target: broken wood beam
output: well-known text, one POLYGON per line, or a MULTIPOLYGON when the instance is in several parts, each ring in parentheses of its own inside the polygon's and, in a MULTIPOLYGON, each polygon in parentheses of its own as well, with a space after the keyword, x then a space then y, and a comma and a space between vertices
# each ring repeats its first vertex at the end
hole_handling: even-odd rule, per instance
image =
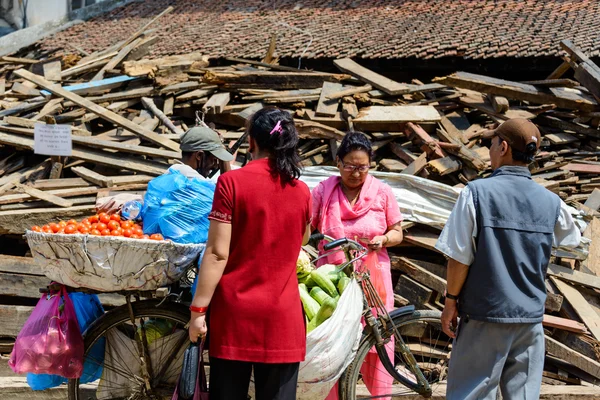
POLYGON ((333 82, 340 82, 349 79, 350 75, 340 74, 332 74, 316 72, 292 72, 254 71, 250 72, 246 71, 235 71, 231 72, 217 71, 205 71, 203 80, 205 83, 221 85, 226 88, 254 88, 277 89, 300 89, 321 88, 324 81, 333 82))
POLYGON ((171 131, 176 134, 183 134, 184 132, 182 129, 174 125, 172 121, 157 107, 152 99, 147 97, 142 97, 141 101, 144 106, 153 114, 171 131))
POLYGON ((125 118, 94 103, 78 95, 65 90, 61 87, 46 80, 23 69, 18 69, 14 74, 30 81, 60 97, 70 100, 105 119, 118 125, 158 145, 174 151, 179 151, 179 145, 172 141, 162 137, 158 134, 143 128, 133 123, 125 118))
POLYGON ((20 183, 15 182, 14 185, 18 191, 20 191, 30 196, 53 204, 58 206, 67 208, 72 206, 73 204, 72 202, 52 194, 36 189, 30 186, 24 185, 20 183))
POLYGON ((81 166, 76 167, 72 167, 71 171, 82 178, 90 182, 99 186, 106 187, 114 187, 114 181, 110 178, 100 174, 81 166))

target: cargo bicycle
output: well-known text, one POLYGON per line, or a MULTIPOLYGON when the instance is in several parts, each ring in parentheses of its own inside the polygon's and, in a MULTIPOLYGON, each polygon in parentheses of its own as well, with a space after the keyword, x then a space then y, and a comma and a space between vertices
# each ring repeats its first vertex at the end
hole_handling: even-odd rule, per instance
POLYGON ((348 276, 356 278, 363 292, 363 313, 364 327, 356 355, 339 380, 339 399, 346 400, 377 398, 386 398, 415 393, 427 398, 431 397, 437 388, 446 380, 452 340, 442 332, 440 311, 432 310, 415 310, 413 304, 388 311, 372 283, 369 271, 358 262, 367 256, 367 249, 358 242, 347 238, 336 239, 319 233, 310 237, 315 241, 325 241, 323 248, 326 253, 316 259, 313 263, 336 251, 343 251, 347 261, 338 267, 338 271, 344 271, 348 276), (366 364, 374 363, 373 357, 366 357, 373 348, 376 352, 377 358, 385 370, 393 379, 393 384, 375 381, 373 383, 379 393, 386 392, 373 397, 362 382, 361 367, 366 364))
MULTIPOLYGON (((81 384, 78 378, 69 380, 69 400, 103 399, 160 400, 171 399, 178 377, 184 351, 188 344, 187 329, 190 317, 188 306, 191 295, 188 282, 178 282, 157 291, 121 292, 125 297, 125 304, 110 310, 91 325, 84 334, 85 354, 89 362, 96 362, 104 368, 102 378, 98 384, 81 384), (96 359, 92 357, 94 346, 105 345, 104 357, 96 359)), ((367 249, 358 242, 345 238, 336 240, 321 234, 310 236, 313 241, 325 240, 324 250, 328 252, 343 251, 347 261, 337 268, 357 280, 363 293, 363 309, 364 327, 356 355, 339 380, 339 396, 341 400, 380 398, 416 393, 426 398, 431 397, 437 386, 446 380, 452 340, 442 333, 439 310, 416 310, 411 304, 388 312, 371 281, 369 271, 362 268, 359 262, 367 255, 367 249), (391 385, 382 383, 379 391, 386 389, 386 395, 372 396, 362 382, 361 366, 374 361, 368 354, 374 350, 385 371, 394 379, 391 385)), ((205 350, 204 359, 208 363, 208 355, 205 350)), ((210 366, 205 369, 209 377, 210 366)))

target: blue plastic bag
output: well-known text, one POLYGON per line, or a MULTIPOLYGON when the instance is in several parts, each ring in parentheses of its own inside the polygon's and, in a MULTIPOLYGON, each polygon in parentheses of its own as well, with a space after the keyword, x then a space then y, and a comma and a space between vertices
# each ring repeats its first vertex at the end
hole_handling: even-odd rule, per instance
POLYGON ((149 182, 142 210, 144 233, 148 235, 159 233, 165 238, 177 243, 202 243, 207 241, 209 224, 208 215, 211 211, 215 187, 214 182, 198 179, 190 179, 175 170, 170 173, 160 176, 149 182))
MULTIPOLYGON (((73 304, 80 329, 82 333, 98 318, 104 314, 104 310, 97 295, 93 295, 77 292, 73 292, 68 294, 73 304)), ((80 383, 88 383, 99 379, 102 373, 102 368, 104 357, 105 343, 105 339, 101 338, 92 348, 84 360, 84 368, 83 373, 80 379, 80 383)), ((58 386, 67 382, 67 379, 57 375, 27 373, 27 384, 34 390, 43 390, 58 386)))

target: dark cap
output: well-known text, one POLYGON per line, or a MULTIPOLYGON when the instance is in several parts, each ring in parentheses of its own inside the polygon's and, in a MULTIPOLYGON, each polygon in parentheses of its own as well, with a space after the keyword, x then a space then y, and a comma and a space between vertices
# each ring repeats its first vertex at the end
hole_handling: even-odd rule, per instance
POLYGON ((541 143, 541 136, 539 131, 535 124, 526 119, 520 118, 515 118, 504 122, 497 128, 493 130, 488 130, 483 133, 483 139, 490 139, 497 135, 504 140, 515 150, 525 153, 529 144, 531 143, 535 143, 537 151, 541 143))
POLYGON ((211 129, 206 127, 195 127, 190 129, 181 136, 180 141, 180 148, 182 152, 208 151, 217 158, 227 162, 233 160, 233 155, 226 150, 221 141, 217 133, 211 129))

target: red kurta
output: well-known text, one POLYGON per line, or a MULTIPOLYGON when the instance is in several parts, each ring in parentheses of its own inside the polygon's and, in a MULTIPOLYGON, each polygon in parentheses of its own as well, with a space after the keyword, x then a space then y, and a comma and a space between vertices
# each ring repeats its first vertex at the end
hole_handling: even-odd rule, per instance
POLYGON ((216 188, 212 211, 208 219, 233 224, 229 258, 223 275, 211 300, 209 328, 210 356, 232 360, 266 363, 293 363, 305 360, 306 338, 304 317, 298 289, 296 263, 304 234, 311 217, 311 201, 309 188, 299 180, 283 187, 278 178, 272 178, 267 158, 250 162, 247 166, 220 176, 216 188))

